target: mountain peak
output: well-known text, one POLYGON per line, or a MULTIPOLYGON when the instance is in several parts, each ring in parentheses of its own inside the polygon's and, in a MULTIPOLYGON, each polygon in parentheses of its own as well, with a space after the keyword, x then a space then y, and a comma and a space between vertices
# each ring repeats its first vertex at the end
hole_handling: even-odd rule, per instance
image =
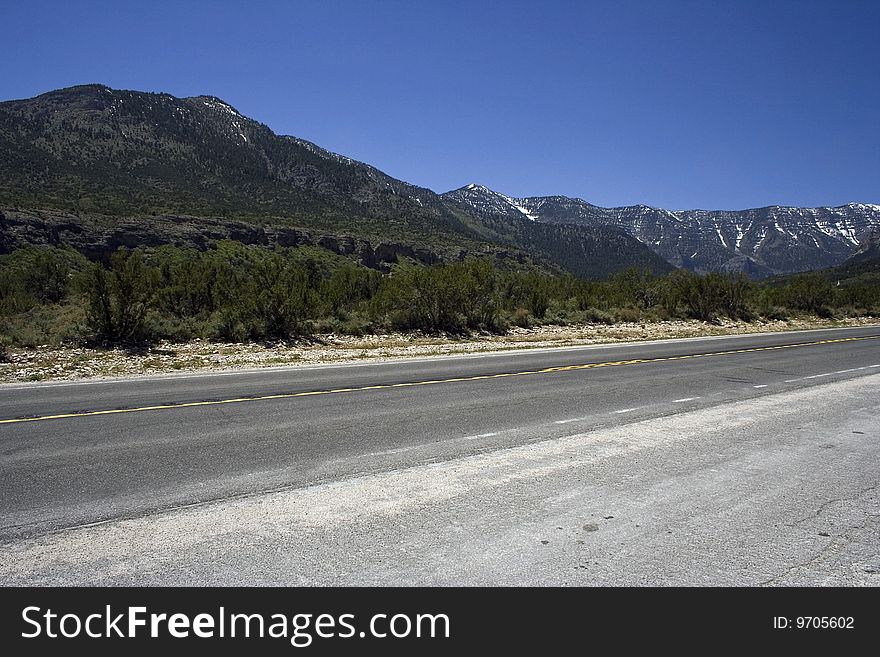
POLYGON ((108 86, 100 83, 84 83, 86 84, 76 85, 48 92, 47 93, 55 94, 76 93, 76 92, 89 91, 112 92, 114 90, 108 86))
POLYGON ((474 183, 470 183, 460 188, 445 193, 440 197, 453 200, 461 205, 465 205, 484 214, 499 214, 518 219, 525 218, 532 221, 536 218, 524 204, 523 200, 507 196, 482 185, 474 183))
POLYGON ((445 193, 450 194, 464 193, 475 194, 479 194, 491 196, 498 196, 502 197, 505 196, 483 185, 476 183, 470 183, 456 189, 445 193))
POLYGON ((200 95, 185 99, 196 102, 199 102, 210 109, 233 115, 240 118, 244 118, 244 116, 230 104, 218 97, 209 95, 200 95))

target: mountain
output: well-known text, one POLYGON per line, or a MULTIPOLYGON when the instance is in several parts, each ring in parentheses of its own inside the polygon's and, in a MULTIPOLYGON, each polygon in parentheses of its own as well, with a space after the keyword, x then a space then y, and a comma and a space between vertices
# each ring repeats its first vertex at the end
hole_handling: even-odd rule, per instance
POLYGON ((441 195, 396 179, 371 166, 328 151, 304 139, 279 135, 213 95, 179 98, 166 94, 116 90, 100 85, 85 85, 46 93, 32 99, 0 102, 0 252, 29 243, 68 243, 94 258, 120 246, 171 244, 207 248, 221 238, 254 244, 292 246, 311 243, 356 258, 371 266, 385 266, 404 256, 429 264, 483 253, 524 266, 561 268, 583 277, 598 278, 631 265, 666 272, 672 265, 698 271, 742 271, 756 277, 837 266, 855 253, 861 237, 880 224, 880 205, 851 204, 834 208, 772 207, 738 211, 671 211, 640 205, 608 209, 565 196, 513 198, 473 184, 441 195))
POLYGON ((366 228, 389 222, 421 234, 431 230, 459 232, 460 227, 433 192, 393 179, 372 167, 338 156, 300 139, 275 135, 268 127, 247 118, 222 100, 211 96, 176 98, 171 95, 114 90, 100 85, 88 85, 51 92, 28 100, 0 102, 0 203, 110 214, 139 213, 182 213, 196 215, 296 217, 306 223, 331 228, 356 216, 366 228))
POLYGON ((876 268, 880 269, 880 240, 880 225, 867 231, 862 235, 858 251, 840 266, 846 268, 855 267, 863 265, 870 265, 876 268))
POLYGON ((605 226, 530 226, 522 222, 500 222, 445 200, 432 191, 397 180, 371 166, 328 151, 304 139, 279 135, 213 95, 179 98, 167 94, 117 90, 101 85, 85 85, 46 93, 32 99, 0 102, 0 250, 10 250, 28 243, 70 244, 95 258, 119 246, 174 244, 207 248, 218 239, 235 239, 248 243, 271 245, 316 244, 372 264, 393 262, 402 255, 427 263, 481 254, 514 260, 524 266, 561 267, 582 276, 600 277, 631 264, 664 271, 671 267, 625 231, 605 226))
MULTIPOLYGON (((822 277, 849 297, 848 304, 868 309, 880 307, 880 227, 874 227, 861 236, 858 251, 844 262, 836 266, 810 273, 822 277)), ((800 274, 789 274, 771 277, 768 281, 771 286, 779 286, 798 282, 800 274)))
POLYGON ((874 228, 863 235, 857 253, 840 265, 822 272, 828 280, 842 288, 872 288, 874 292, 867 292, 866 296, 873 294, 873 303, 866 299, 860 304, 866 307, 877 306, 880 302, 880 295, 876 292, 880 287, 880 228, 874 228))
POLYGON ((485 239, 514 246, 551 259, 567 270, 586 278, 600 278, 608 273, 631 267, 649 270, 656 274, 663 274, 675 268, 619 227, 607 225, 584 226, 575 224, 538 222, 529 217, 523 208, 515 204, 513 199, 476 185, 469 186, 443 195, 444 200, 473 231, 485 239))
POLYGON ((641 205, 612 208, 598 207, 580 199, 560 196, 517 198, 505 196, 479 185, 472 184, 441 195, 447 200, 470 207, 474 213, 518 218, 543 223, 588 226, 616 226, 631 234, 673 265, 700 272, 715 271, 742 271, 754 277, 831 267, 840 264, 857 250, 860 237, 873 228, 880 227, 880 205, 852 204, 828 208, 797 208, 776 206, 738 211, 707 211, 703 210, 671 211, 641 205))

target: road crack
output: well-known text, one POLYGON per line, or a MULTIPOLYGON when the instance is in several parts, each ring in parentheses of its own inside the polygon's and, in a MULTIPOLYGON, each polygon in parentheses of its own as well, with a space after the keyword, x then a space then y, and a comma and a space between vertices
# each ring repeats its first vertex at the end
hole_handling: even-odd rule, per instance
POLYGON ((800 519, 788 525, 791 527, 796 527, 804 522, 818 518, 829 506, 836 503, 846 501, 853 501, 863 496, 870 491, 876 490, 879 484, 874 484, 874 485, 864 488, 851 495, 831 499, 824 502, 816 509, 815 513, 800 519))
MULTIPOLYGON (((768 586, 779 582, 794 572, 807 568, 815 563, 834 549, 851 543, 855 538, 852 534, 857 533, 863 529, 872 521, 876 521, 879 516, 866 512, 862 523, 851 527, 839 535, 834 537, 826 545, 810 558, 805 561, 797 563, 787 568, 780 573, 758 583, 757 586, 768 586)), ((817 518, 827 507, 836 502, 857 500, 868 492, 876 489, 879 486, 875 484, 860 491, 853 495, 829 500, 821 505, 814 515, 805 517, 788 526, 795 527, 799 524, 808 520, 817 518)))

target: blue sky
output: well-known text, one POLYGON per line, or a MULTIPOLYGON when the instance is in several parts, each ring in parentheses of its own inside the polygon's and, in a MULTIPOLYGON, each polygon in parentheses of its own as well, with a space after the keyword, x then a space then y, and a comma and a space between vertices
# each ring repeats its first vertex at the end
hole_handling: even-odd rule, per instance
POLYGON ((851 201, 880 203, 880 2, 812 1, 576 2, 280 1, 216 2, 61 2, 0 0, 4 36, 0 70, 0 99, 28 97, 55 88, 90 82, 181 95, 214 94, 281 134, 293 134, 374 165, 392 175, 441 192, 475 181, 511 195, 565 194, 603 205, 647 204, 670 208, 742 208, 773 204, 834 205, 851 201))

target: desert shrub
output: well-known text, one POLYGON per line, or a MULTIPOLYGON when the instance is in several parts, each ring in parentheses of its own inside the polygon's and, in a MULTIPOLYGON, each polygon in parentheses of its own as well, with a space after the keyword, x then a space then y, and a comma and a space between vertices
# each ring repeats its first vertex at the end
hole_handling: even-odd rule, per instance
POLYGON ((646 322, 652 322, 652 323, 670 320, 671 316, 670 315, 663 306, 658 305, 642 312, 641 321, 646 322))
POLYGON ((767 319, 773 321, 787 321, 790 317, 789 312, 785 308, 778 306, 771 306, 767 311, 761 314, 767 319))
POLYGON ((631 307, 643 309, 655 304, 654 293, 654 275, 649 271, 632 267, 614 274, 608 279, 609 297, 610 303, 618 308, 631 307))
POLYGON ((718 284, 721 289, 720 302, 720 310, 732 319, 742 319, 746 321, 754 320, 754 314, 750 308, 750 302, 753 295, 753 284, 743 273, 733 275, 717 274, 720 278, 718 284))
POLYGON ((405 330, 416 329, 428 332, 441 332, 460 333, 465 329, 464 319, 460 311, 463 304, 460 293, 443 273, 441 267, 411 268, 395 272, 384 281, 377 298, 378 305, 389 315, 391 323, 394 328, 405 330))
POLYGON ((0 308, 5 298, 18 297, 5 305, 14 312, 38 303, 58 303, 67 298, 74 274, 88 265, 85 258, 72 250, 53 247, 40 247, 30 246, 0 257, 0 308))
POLYGON ((147 322, 152 333, 158 338, 166 339, 175 342, 182 342, 198 338, 212 338, 212 325, 210 318, 180 317, 166 314, 156 311, 150 311, 147 317, 147 322))
POLYGON ((26 311, 38 303, 38 299, 28 290, 22 272, 10 263, 8 255, 0 260, 0 316, 7 316, 26 311))
POLYGON ((714 320, 722 307, 724 288, 721 276, 711 274, 701 276, 687 272, 674 278, 674 284, 688 315, 693 318, 703 321, 710 321, 714 320))
POLYGON ((531 325, 530 312, 525 308, 520 306, 515 308, 510 319, 510 323, 521 328, 527 328, 531 325))
POLYGON ((661 308, 668 317, 680 317, 680 309, 685 303, 685 295, 690 285, 691 274, 683 270, 676 270, 656 280, 652 290, 652 296, 657 307, 661 308))
POLYGON ((104 344, 122 344, 143 342, 153 338, 146 322, 147 312, 155 294, 157 280, 156 271, 147 267, 140 252, 136 250, 131 252, 121 249, 112 255, 109 271, 99 264, 92 265, 84 274, 82 285, 88 300, 87 324, 95 340, 104 344))
POLYGON ((48 344, 55 345, 67 342, 81 342, 88 333, 84 327, 86 315, 84 305, 80 302, 68 302, 60 304, 38 304, 24 312, 3 318, 0 322, 0 332, 12 345, 31 347, 48 344))
POLYGON ((252 319, 251 332, 254 337, 283 339, 308 333, 307 321, 313 316, 316 306, 316 300, 309 270, 305 265, 290 262, 278 254, 272 254, 258 261, 253 269, 250 283, 251 315, 252 319))
POLYGON ((504 331, 504 322, 501 316, 501 300, 499 295, 495 270, 490 262, 473 260, 451 264, 420 268, 414 267, 400 268, 382 282, 374 300, 374 311, 388 316, 393 327, 400 329, 416 329, 433 333, 441 332, 459 334, 474 329, 493 331, 504 331))
POLYGON ((796 276, 781 289, 781 297, 784 304, 789 308, 822 316, 830 316, 829 305, 834 301, 834 287, 830 281, 817 273, 807 273, 796 276))
POLYGON ((835 306, 851 306, 864 308, 868 309, 876 306, 880 306, 880 285, 873 284, 873 285, 858 281, 843 287, 835 287, 834 302, 835 306))
POLYGON ((533 316, 540 319, 545 316, 550 304, 550 296, 547 289, 547 286, 538 281, 534 281, 528 288, 528 296, 526 302, 533 316))
POLYGON ((206 315, 215 310, 217 305, 216 290, 218 274, 218 267, 212 258, 191 249, 175 249, 161 254, 157 267, 159 274, 156 296, 156 307, 161 313, 181 319, 188 319, 206 315))
POLYGON ((358 335, 394 329, 463 335, 473 331, 506 332, 510 325, 635 322, 681 317, 712 321, 723 316, 750 321, 756 317, 787 320, 789 313, 813 313, 823 317, 874 314, 880 306, 880 285, 869 275, 851 277, 834 286, 826 274, 807 274, 755 282, 742 275, 715 274, 699 275, 681 269, 660 277, 633 268, 602 281, 577 279, 574 275, 502 268, 488 257, 426 267, 408 260, 395 265, 390 273, 382 273, 312 247, 273 250, 231 242, 220 242, 205 252, 168 246, 142 252, 121 250, 111 256, 109 266, 87 263, 82 256, 64 248, 27 248, 0 257, 0 330, 17 345, 55 343, 82 335, 104 344, 136 343, 158 338, 185 340, 200 337, 236 342, 251 340, 281 340, 318 330, 358 335))
POLYGON ((26 311, 38 304, 38 301, 33 295, 28 293, 20 282, 15 280, 10 277, 0 276, 0 316, 9 316, 26 311))
POLYGON ((350 264, 347 264, 336 269, 320 286, 320 296, 324 312, 342 319, 345 312, 349 311, 370 299, 375 295, 381 281, 381 276, 379 272, 350 264))
POLYGON ((638 322, 641 318, 642 313, 639 308, 632 306, 627 306, 616 309, 613 314, 613 318, 615 322, 624 322, 631 323, 638 322))
POLYGON ((24 275, 24 282, 28 290, 41 302, 58 303, 66 297, 68 290, 71 271, 66 262, 61 258, 56 256, 54 252, 40 249, 33 249, 30 262, 24 275))
POLYGON ((244 342, 248 340, 250 336, 247 322, 239 308, 227 307, 221 309, 213 314, 209 323, 208 336, 213 339, 228 342, 244 342))
POLYGON ((343 335, 358 336, 362 336, 375 333, 377 328, 374 322, 367 317, 356 314, 352 314, 344 320, 340 321, 337 331, 343 335))
POLYGON ((594 307, 588 307, 583 311, 582 316, 585 322, 610 325, 615 322, 615 318, 612 313, 598 309, 594 307))

